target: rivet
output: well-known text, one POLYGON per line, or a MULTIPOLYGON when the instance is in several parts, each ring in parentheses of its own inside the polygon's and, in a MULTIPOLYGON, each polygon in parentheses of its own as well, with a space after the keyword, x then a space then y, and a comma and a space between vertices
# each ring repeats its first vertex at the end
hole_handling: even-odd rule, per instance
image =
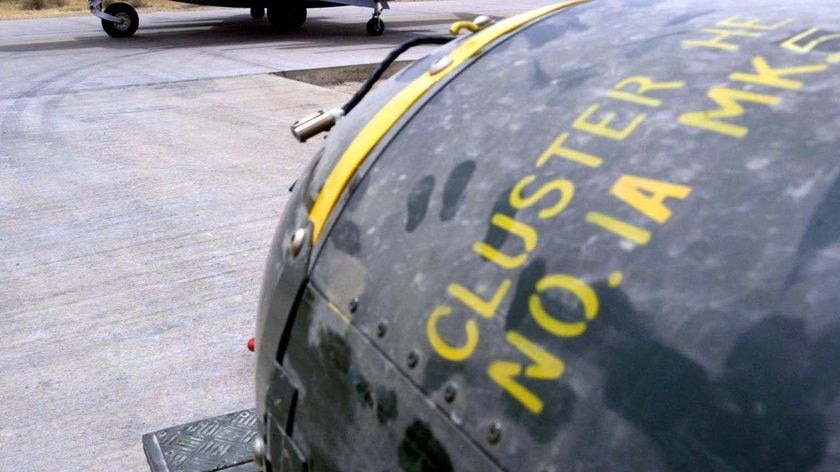
POLYGON ((349 303, 348 307, 351 313, 355 313, 358 310, 360 302, 358 297, 354 297, 349 303))
POLYGON ((415 349, 408 354, 407 361, 408 368, 412 368, 412 369, 416 367, 419 361, 419 354, 415 349))
POLYGON ((387 323, 384 321, 382 321, 378 323, 376 331, 377 337, 382 338, 386 335, 387 331, 387 323))
POLYGON ((302 228, 297 228, 294 232, 291 237, 290 241, 289 250, 292 257, 296 257, 300 252, 305 242, 306 230, 302 228))
POLYGON ((455 400, 457 393, 456 387, 453 384, 449 383, 445 386, 444 393, 444 398, 447 403, 451 403, 455 400))
POLYGON ((498 443, 501 438, 502 432, 502 425, 498 422, 494 422, 489 426, 487 434, 487 440, 492 444, 498 443))
POLYGON ((451 57, 447 56, 443 56, 432 64, 430 67, 429 72, 432 76, 442 71, 451 65, 453 61, 451 57))

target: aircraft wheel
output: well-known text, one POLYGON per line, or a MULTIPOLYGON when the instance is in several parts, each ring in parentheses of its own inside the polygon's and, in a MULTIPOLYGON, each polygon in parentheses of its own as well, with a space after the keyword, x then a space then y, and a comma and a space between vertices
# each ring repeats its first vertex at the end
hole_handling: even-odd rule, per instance
POLYGON ((135 9, 129 4, 120 2, 111 4, 105 9, 105 13, 116 17, 122 19, 122 23, 116 23, 102 19, 103 30, 110 36, 115 38, 130 37, 135 33, 139 25, 139 18, 135 9))
POLYGON ((290 5, 282 7, 272 7, 268 8, 268 20, 275 28, 281 31, 293 31, 299 29, 305 22, 307 15, 306 7, 301 2, 295 2, 290 5))
POLYGON ((385 25, 383 21, 379 18, 375 17, 368 21, 366 26, 367 32, 370 36, 380 36, 384 33, 385 29, 385 25))
POLYGON ((262 19, 265 15, 265 9, 261 7, 254 7, 250 9, 250 14, 253 19, 256 20, 262 19))

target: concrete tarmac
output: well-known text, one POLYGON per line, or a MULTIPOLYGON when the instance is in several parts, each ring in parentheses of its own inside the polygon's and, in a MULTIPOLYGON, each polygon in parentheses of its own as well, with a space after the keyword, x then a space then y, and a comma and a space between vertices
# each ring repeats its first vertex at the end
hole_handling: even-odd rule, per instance
MULTIPOLYGON (((259 285, 270 238, 287 196, 287 190, 319 145, 320 139, 301 146, 292 139, 287 126, 311 111, 343 103, 349 94, 274 76, 273 72, 377 62, 395 45, 418 34, 443 34, 451 21, 484 13, 500 17, 549 2, 496 0, 395 3, 383 17, 389 30, 380 38, 368 38, 363 27, 371 12, 356 7, 314 10, 301 32, 278 34, 264 21, 252 21, 245 10, 212 10, 143 14, 137 36, 123 41, 107 38, 94 16, 0 22, 0 471, 147 471, 139 438, 144 433, 253 406, 253 355, 244 347, 253 330, 259 285)), ((407 57, 417 57, 428 50, 416 50, 407 57)))

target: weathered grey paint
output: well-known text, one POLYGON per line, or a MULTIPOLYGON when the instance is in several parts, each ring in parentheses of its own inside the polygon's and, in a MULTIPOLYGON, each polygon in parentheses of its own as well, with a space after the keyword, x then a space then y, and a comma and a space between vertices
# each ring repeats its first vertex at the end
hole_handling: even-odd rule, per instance
MULTIPOLYGON (((840 464, 840 406, 835 365, 840 356, 840 278, 840 185, 838 69, 840 38, 827 40, 805 53, 782 47, 785 41, 809 30, 815 35, 795 44, 836 33, 839 12, 819 3, 594 2, 553 15, 505 39, 437 89, 402 121, 359 170, 314 252, 307 292, 283 364, 299 391, 292 440, 322 469, 482 470, 489 463, 506 470, 836 470, 840 464), (465 322, 475 322, 480 336, 474 350, 463 360, 446 360, 427 335, 431 313, 442 305, 452 310, 434 326, 450 345, 466 344, 465 322), (672 85, 646 94, 662 102, 609 97, 616 84, 636 75, 672 85), (744 112, 718 121, 736 126, 702 126, 702 111, 716 109, 711 92, 740 97, 744 112), (488 372, 498 361, 522 368, 516 380, 538 398, 540 407, 494 382, 488 372), (561 191, 548 191, 530 204, 511 201, 511 188, 525 184, 521 199, 529 199, 544 185, 564 179, 575 190, 565 209, 550 215, 561 191), (515 343, 522 338, 564 364, 562 375, 524 371, 532 362, 515 343), (508 283, 499 304, 480 316, 453 295, 452 284, 460 284, 485 301, 508 283), (818 66, 783 77, 802 84, 744 79, 764 62, 775 68, 818 66), (407 383, 396 396, 400 433, 392 437, 392 423, 375 421, 382 396, 407 383), (593 211, 635 226, 642 236, 622 237, 593 223, 593 211), (599 159, 556 156, 537 162, 564 131, 569 134, 565 145, 599 159), (597 103, 587 121, 596 123, 615 113, 608 127, 619 130, 638 122, 624 137, 584 129, 582 114, 597 103), (624 175, 648 179, 635 200, 619 199, 614 190, 624 175), (476 242, 514 257, 505 268, 475 253, 476 242), (696 44, 716 34, 710 28, 742 31, 721 48, 696 44), (652 179, 669 194, 662 202, 651 202, 652 179), (589 319, 576 333, 566 324, 583 320, 589 302, 589 319), (539 292, 540 281, 567 285, 539 292), (535 298, 549 314, 539 317, 535 298)), ((332 133, 308 190, 310 206, 342 150, 373 111, 433 58, 393 79, 332 133)))

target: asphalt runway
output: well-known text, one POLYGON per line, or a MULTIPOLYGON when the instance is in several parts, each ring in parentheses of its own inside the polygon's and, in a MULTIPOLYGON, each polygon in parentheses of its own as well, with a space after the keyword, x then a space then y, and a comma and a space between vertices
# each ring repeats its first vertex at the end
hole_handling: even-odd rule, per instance
MULTIPOLYGON (((293 141, 287 126, 315 110, 340 104, 350 97, 347 93, 281 78, 275 72, 379 62, 394 45, 419 34, 443 34, 453 20, 484 14, 502 17, 549 1, 490 1, 395 2, 383 17, 388 29, 383 37, 370 38, 364 28, 371 11, 354 7, 314 10, 302 30, 287 35, 274 32, 265 20, 253 21, 245 10, 204 10, 142 14, 136 37, 117 41, 106 36, 97 19, 90 15, 34 20, 0 21, 0 471, 147 471, 139 438, 144 433, 253 406, 253 355, 244 348, 253 331, 261 273, 273 230, 286 199, 287 190, 319 145, 318 138, 303 146, 293 141)), ((423 55, 423 49, 410 52, 409 59, 423 55)))

